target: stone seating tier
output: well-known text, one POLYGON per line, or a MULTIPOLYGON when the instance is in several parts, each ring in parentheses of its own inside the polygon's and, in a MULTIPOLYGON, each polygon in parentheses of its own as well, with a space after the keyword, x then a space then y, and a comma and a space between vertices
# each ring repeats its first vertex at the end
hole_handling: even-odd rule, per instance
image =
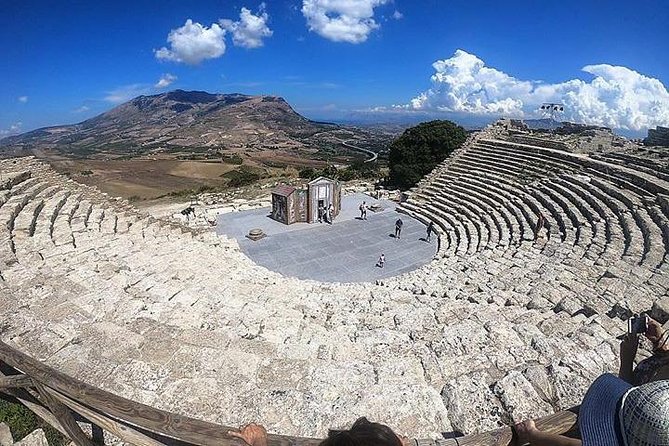
POLYGON ((667 293, 667 271, 651 264, 666 257, 668 201, 649 201, 651 191, 664 187, 657 181, 643 197, 635 190, 619 190, 628 184, 643 188, 636 175, 625 170, 611 178, 597 175, 600 166, 572 153, 564 159, 548 149, 525 151, 522 145, 511 145, 521 162, 512 163, 487 148, 468 154, 483 137, 471 137, 469 143, 426 177, 400 209, 437 226, 442 249, 432 262, 416 270, 372 284, 321 283, 285 277, 254 264, 240 252, 234 241, 149 217, 122 201, 112 200, 91 188, 69 181, 34 159, 0 160, 2 172, 32 173, 0 190, 0 319, 2 340, 57 369, 96 386, 149 405, 232 426, 258 419, 274 432, 292 435, 317 435, 364 415, 416 437, 436 437, 451 430, 469 433, 496 428, 502 420, 535 417, 578 404, 590 382, 602 372, 616 370, 618 335, 625 331, 625 316, 650 308, 654 300, 667 293), (532 237, 538 210, 545 214, 550 236, 532 237), (532 168, 532 181, 522 177, 522 163, 532 168), (57 187, 54 194, 39 194, 50 187, 57 187))
POLYGON ((669 163, 663 162, 659 160, 655 160, 644 158, 630 154, 613 152, 592 156, 595 158, 633 168, 637 170, 657 177, 665 181, 669 181, 669 163))

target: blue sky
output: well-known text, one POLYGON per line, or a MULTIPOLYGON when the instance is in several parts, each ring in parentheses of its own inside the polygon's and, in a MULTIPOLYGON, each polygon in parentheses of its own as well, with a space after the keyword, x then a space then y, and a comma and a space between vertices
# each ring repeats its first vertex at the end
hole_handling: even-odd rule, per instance
POLYGON ((0 72, 0 136, 43 126, 78 122, 98 114, 135 95, 152 94, 176 88, 226 93, 271 94, 283 96, 301 113, 314 119, 343 119, 360 110, 380 117, 419 113, 485 117, 501 115, 532 117, 543 100, 567 103, 570 119, 638 130, 669 122, 669 5, 665 0, 611 1, 569 1, 331 0, 298 0, 187 2, 181 0, 149 1, 3 1, 0 23, 3 68, 0 72))

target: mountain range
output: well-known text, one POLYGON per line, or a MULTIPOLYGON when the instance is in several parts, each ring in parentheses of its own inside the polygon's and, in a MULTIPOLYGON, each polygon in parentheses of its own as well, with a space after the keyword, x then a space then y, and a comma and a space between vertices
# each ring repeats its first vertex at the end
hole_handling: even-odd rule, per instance
POLYGON ((309 120, 295 111, 283 98, 275 96, 252 96, 240 94, 212 94, 207 92, 175 90, 161 94, 137 97, 95 117, 76 124, 42 128, 0 140, 0 155, 9 156, 30 153, 85 157, 103 154, 107 156, 137 156, 151 153, 237 149, 292 149, 313 145, 319 134, 340 131, 341 126, 309 120))

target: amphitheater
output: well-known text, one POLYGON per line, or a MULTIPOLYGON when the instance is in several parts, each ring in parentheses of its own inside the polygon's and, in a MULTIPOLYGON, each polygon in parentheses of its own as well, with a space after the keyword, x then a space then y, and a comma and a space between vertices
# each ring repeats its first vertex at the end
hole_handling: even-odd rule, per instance
MULTIPOLYGON (((619 337, 632 313, 652 310, 666 323, 669 232, 669 163, 659 149, 609 148, 588 153, 568 143, 516 132, 502 121, 471 136, 466 144, 421 181, 398 210, 439 227, 442 248, 432 262, 414 271, 373 283, 326 283, 285 277, 256 265, 240 251, 235 241, 146 215, 125 202, 63 177, 31 157, 0 160, 0 211, 0 359, 33 378, 34 387, 95 420, 90 406, 78 405, 64 383, 67 378, 172 415, 164 422, 176 427, 171 437, 199 444, 222 444, 224 437, 179 436, 180 416, 201 420, 207 425, 236 426, 252 421, 261 422, 272 433, 295 437, 323 437, 329 428, 345 427, 361 415, 391 425, 397 432, 426 441, 493 430, 528 417, 541 417, 578 405, 589 384, 604 371, 617 371, 619 337), (545 215, 547 231, 533 238, 538 213, 545 215)), ((130 432, 102 424, 121 438, 130 432)), ((60 405, 46 397, 50 410, 60 405)), ((58 417, 68 433, 67 418, 58 417)))

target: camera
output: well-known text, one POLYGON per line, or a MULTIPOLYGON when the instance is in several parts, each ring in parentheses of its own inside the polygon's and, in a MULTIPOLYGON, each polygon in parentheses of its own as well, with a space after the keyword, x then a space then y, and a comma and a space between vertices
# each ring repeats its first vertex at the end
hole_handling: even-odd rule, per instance
POLYGON ((648 316, 644 314, 643 315, 635 316, 629 319, 628 320, 628 334, 643 334, 647 331, 648 325, 648 316))

